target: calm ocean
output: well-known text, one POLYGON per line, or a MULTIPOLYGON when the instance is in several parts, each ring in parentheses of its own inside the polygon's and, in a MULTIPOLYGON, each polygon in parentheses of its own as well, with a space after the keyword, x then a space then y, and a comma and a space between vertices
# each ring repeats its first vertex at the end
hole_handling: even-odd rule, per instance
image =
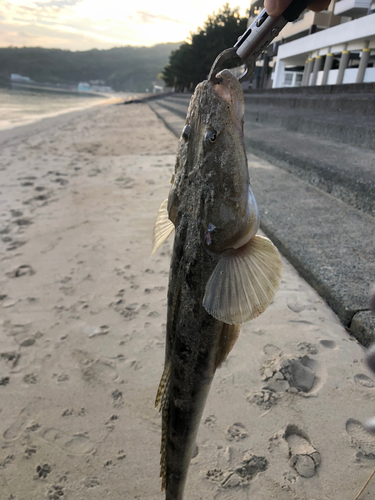
POLYGON ((107 100, 105 96, 74 94, 42 90, 0 88, 0 130, 12 128, 21 125, 25 125, 39 120, 43 118, 58 115, 70 111, 88 108, 107 100))

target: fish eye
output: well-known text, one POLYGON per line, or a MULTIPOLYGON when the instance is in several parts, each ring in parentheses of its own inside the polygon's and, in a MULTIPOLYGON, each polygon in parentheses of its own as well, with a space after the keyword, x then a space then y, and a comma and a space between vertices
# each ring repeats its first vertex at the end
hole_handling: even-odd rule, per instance
POLYGON ((212 144, 216 142, 217 138, 217 132, 214 130, 207 130, 206 133, 205 137, 205 141, 210 143, 212 144))
POLYGON ((182 137, 186 140, 188 140, 188 139, 190 135, 191 128, 189 124, 187 124, 183 129, 182 133, 182 137))

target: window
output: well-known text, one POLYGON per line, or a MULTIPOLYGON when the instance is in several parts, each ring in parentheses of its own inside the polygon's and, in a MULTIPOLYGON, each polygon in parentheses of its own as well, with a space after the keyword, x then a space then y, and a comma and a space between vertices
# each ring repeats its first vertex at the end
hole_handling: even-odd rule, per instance
POLYGON ((301 86, 303 75, 302 73, 296 73, 295 82, 295 86, 301 86))
POLYGON ((293 82, 293 73, 285 73, 284 76, 284 80, 283 85, 288 86, 292 86, 293 82))

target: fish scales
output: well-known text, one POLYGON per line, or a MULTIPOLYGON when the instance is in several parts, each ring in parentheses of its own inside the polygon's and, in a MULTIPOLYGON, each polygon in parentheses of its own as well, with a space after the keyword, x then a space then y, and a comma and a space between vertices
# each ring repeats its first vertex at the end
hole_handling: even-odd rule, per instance
POLYGON ((228 355, 238 337, 240 324, 260 314, 272 300, 281 279, 281 262, 276 249, 268 239, 256 235, 259 225, 259 213, 250 187, 246 154, 243 142, 243 120, 244 104, 242 90, 237 80, 227 69, 217 75, 218 85, 206 80, 198 85, 190 103, 185 125, 180 139, 172 185, 167 202, 162 203, 155 226, 153 252, 160 246, 175 228, 175 236, 169 278, 165 366, 156 401, 162 412, 161 475, 166 500, 182 500, 189 466, 203 410, 216 369, 228 355))

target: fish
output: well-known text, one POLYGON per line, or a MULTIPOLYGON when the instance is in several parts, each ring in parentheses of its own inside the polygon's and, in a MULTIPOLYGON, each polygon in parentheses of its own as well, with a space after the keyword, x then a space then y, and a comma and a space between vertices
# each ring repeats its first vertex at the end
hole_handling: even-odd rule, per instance
POLYGON ((243 132, 244 101, 242 89, 236 77, 227 69, 216 75, 217 84, 207 80, 198 84, 190 101, 186 119, 179 141, 175 166, 168 198, 161 204, 154 228, 152 254, 175 232, 170 268, 167 301, 168 306, 166 328, 165 363, 154 406, 162 413, 160 461, 161 488, 167 500, 182 500, 189 467, 204 407, 216 369, 221 365, 232 349, 239 335, 241 325, 262 313, 273 300, 281 280, 281 260, 277 249, 269 239, 257 234, 260 222, 259 211, 250 184, 243 132))

